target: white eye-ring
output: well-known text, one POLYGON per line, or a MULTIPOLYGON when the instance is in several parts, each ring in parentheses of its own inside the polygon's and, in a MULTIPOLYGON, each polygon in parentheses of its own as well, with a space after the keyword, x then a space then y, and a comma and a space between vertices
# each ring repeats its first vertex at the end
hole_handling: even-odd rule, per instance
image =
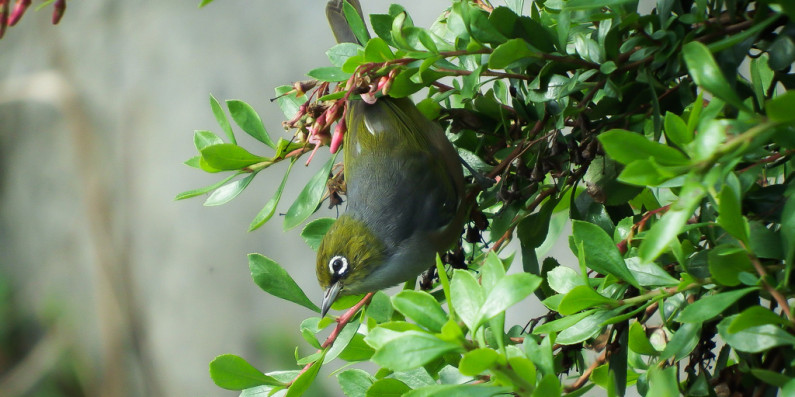
POLYGON ((343 276, 348 270, 348 260, 343 256, 338 255, 331 258, 329 262, 329 268, 332 275, 343 276))

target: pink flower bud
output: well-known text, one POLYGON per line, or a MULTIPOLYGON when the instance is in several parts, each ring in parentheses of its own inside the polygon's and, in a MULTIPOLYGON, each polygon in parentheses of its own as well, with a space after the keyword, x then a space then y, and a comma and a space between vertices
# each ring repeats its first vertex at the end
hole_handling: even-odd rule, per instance
POLYGON ((58 24, 64 13, 66 8, 66 0, 56 0, 54 6, 52 18, 52 24, 58 24))
POLYGON ((330 151, 332 154, 337 152, 343 141, 344 135, 347 129, 346 124, 344 118, 337 123, 337 124, 333 133, 330 146, 330 151))
POLYGON ((31 3, 31 0, 17 0, 17 1, 9 19, 8 20, 8 25, 13 26, 19 21, 31 3))

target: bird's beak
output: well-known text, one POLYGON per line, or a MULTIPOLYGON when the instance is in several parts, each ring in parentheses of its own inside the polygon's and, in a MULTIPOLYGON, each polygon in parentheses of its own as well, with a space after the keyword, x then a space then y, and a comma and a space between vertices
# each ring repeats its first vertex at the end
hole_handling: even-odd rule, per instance
POLYGON ((326 314, 338 296, 342 288, 342 283, 338 281, 330 286, 325 292, 321 307, 321 318, 325 317, 326 314))

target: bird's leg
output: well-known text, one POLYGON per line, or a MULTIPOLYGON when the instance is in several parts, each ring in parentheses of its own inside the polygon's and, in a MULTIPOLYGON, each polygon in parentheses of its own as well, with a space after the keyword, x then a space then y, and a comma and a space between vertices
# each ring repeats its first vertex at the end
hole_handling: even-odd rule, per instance
POLYGON ((475 180, 480 186, 484 190, 488 189, 496 183, 496 180, 489 178, 481 173, 477 171, 471 166, 459 155, 459 159, 464 167, 468 170, 475 180))

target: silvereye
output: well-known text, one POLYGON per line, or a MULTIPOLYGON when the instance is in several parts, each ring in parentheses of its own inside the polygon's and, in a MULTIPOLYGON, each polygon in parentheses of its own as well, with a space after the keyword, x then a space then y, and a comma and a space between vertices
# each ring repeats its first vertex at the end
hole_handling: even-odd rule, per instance
POLYGON ((338 296, 376 291, 411 279, 432 265, 436 254, 449 248, 462 232, 465 215, 463 172, 457 152, 445 136, 440 126, 426 118, 409 99, 382 97, 373 104, 357 101, 350 101, 346 118, 347 132, 344 138, 344 173, 347 189, 347 211, 332 225, 319 246, 316 269, 318 280, 325 293, 321 307, 323 317, 338 296))

